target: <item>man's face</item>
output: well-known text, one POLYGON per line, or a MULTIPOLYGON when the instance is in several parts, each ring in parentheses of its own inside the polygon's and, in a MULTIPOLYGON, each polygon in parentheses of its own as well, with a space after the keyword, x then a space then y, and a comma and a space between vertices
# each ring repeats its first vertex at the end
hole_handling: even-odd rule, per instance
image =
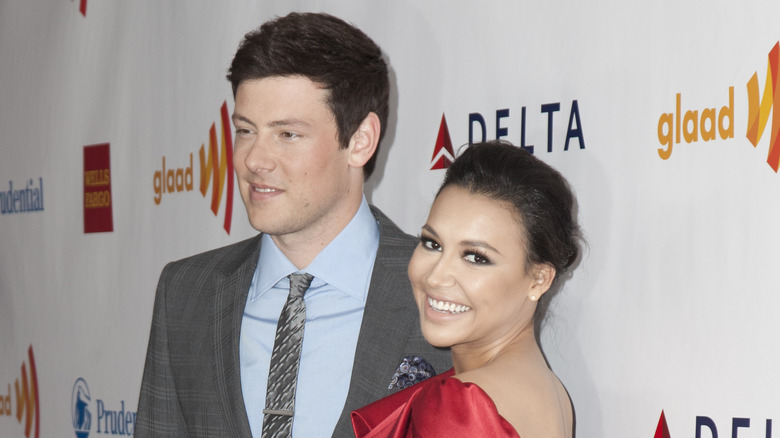
POLYGON ((287 77, 271 77, 241 82, 236 93, 233 121, 236 129, 234 152, 234 163, 241 195, 247 209, 249 220, 253 228, 278 238, 313 238, 332 234, 334 226, 337 233, 354 215, 354 171, 362 179, 362 170, 348 166, 349 150, 340 147, 335 119, 326 101, 329 93, 307 78, 299 76, 287 77))

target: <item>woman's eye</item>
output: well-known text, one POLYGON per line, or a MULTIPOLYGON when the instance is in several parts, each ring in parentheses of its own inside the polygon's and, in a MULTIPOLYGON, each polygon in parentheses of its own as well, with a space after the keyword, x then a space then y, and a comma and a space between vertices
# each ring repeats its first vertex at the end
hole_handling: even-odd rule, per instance
POLYGON ((490 264, 490 261, 485 255, 474 252, 469 252, 465 254, 464 259, 470 263, 479 264, 490 264))
POLYGON ((439 244, 435 241, 431 239, 424 237, 420 237, 421 245, 427 249, 432 250, 436 250, 437 252, 441 248, 439 244))

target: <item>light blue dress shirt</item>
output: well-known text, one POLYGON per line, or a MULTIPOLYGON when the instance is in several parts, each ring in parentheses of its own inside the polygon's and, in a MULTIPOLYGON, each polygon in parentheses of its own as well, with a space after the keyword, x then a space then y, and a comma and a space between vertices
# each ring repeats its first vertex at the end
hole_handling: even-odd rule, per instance
POLYGON ((253 437, 261 436, 270 359, 279 316, 289 294, 289 280, 285 277, 294 272, 305 272, 315 276, 304 298, 306 309, 306 319, 295 401, 295 413, 293 421, 293 437, 320 437, 331 436, 345 403, 349 387, 357 341, 379 241, 378 225, 364 197, 357 213, 340 234, 318 254, 308 267, 299 271, 279 249, 268 235, 263 235, 258 265, 251 284, 242 322, 240 338, 240 371, 243 396, 253 437))

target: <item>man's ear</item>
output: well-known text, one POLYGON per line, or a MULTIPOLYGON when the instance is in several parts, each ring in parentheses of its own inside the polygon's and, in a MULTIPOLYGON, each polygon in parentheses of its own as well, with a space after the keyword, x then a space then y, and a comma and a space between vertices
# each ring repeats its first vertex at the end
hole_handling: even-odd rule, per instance
POLYGON ((349 148, 349 157, 348 164, 353 167, 362 168, 375 153, 378 143, 381 130, 381 125, 378 117, 374 112, 370 112, 363 120, 350 140, 349 148))
POLYGON ((545 263, 534 266, 532 271, 534 280, 528 292, 528 296, 532 301, 536 301, 541 298, 541 296, 549 290, 552 284, 556 274, 555 268, 549 264, 545 263))

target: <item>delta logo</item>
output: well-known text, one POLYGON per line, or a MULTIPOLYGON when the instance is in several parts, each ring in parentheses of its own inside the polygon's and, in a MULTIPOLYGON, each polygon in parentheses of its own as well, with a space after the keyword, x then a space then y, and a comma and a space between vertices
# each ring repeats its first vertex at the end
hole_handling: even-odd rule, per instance
POLYGON ((120 409, 114 409, 102 399, 95 398, 93 407, 91 394, 86 379, 79 377, 74 383, 71 395, 71 413, 72 425, 77 438, 87 438, 93 428, 96 434, 133 436, 137 416, 136 412, 125 409, 125 401, 121 400, 116 406, 120 409), (95 421, 93 426, 93 417, 95 421))
MULTIPOLYGON (((220 111, 220 124, 221 142, 217 143, 217 135, 216 124, 212 123, 209 133, 208 150, 203 143, 198 151, 200 175, 199 186, 201 194, 205 198, 211 185, 212 190, 211 195, 211 210, 215 216, 218 216, 223 194, 226 193, 223 229, 229 234, 231 229, 233 205, 234 182, 233 161, 233 149, 230 120, 226 100, 222 105, 220 111)), ((154 204, 160 205, 164 195, 193 191, 194 187, 193 176, 193 153, 189 153, 189 164, 182 167, 172 167, 163 155, 161 169, 154 172, 153 182, 154 192, 154 204)))
MULTIPOLYGON (((701 140, 705 142, 719 138, 724 140, 734 138, 734 86, 728 88, 728 103, 720 107, 705 108, 700 111, 695 109, 688 109, 683 113, 681 92, 676 94, 674 112, 661 114, 658 121, 657 132, 659 143, 663 146, 657 150, 661 159, 668 160, 671 156, 675 145, 680 144, 682 140, 689 144, 701 140)), ((755 72, 746 84, 748 101, 748 121, 746 131, 746 138, 756 149, 762 137, 771 113, 772 121, 767 162, 776 174, 780 165, 780 92, 780 41, 768 52, 768 63, 763 93, 761 97, 758 72, 755 72)))
MULTIPOLYGON (((720 424, 720 430, 714 420, 707 416, 695 416, 695 438, 719 438, 719 430, 725 436, 729 436, 733 438, 756 436, 755 433, 763 430, 764 434, 760 436, 767 438, 772 438, 772 419, 766 419, 762 426, 761 421, 751 424, 751 418, 737 417, 732 418, 730 423, 726 421, 720 424), (754 432, 748 432, 747 429, 753 429, 754 432), (740 431, 745 432, 740 436, 740 431)), ((667 422, 665 412, 662 410, 655 432, 654 438, 672 438, 667 422)))
POLYGON ((15 398, 12 399, 11 384, 7 385, 7 393, 4 397, 0 396, 0 417, 15 417, 18 423, 24 425, 24 436, 28 438, 39 438, 40 414, 37 374, 32 345, 28 347, 28 363, 23 362, 21 366, 21 371, 20 378, 16 378, 14 382, 14 392, 15 398))
MULTIPOLYGON (((430 170, 446 169, 456 157, 445 115, 444 113, 441 120, 432 158, 430 170)), ((580 149, 585 149, 585 144, 578 101, 573 99, 570 106, 566 135, 563 144, 563 151, 568 151, 573 139, 577 141, 580 149)), ((539 118, 546 121, 547 126, 546 151, 551 154, 554 150, 554 138, 555 113, 561 111, 561 102, 541 104, 539 118)), ((487 141, 488 134, 488 127, 485 116, 477 111, 468 114, 468 144, 473 145, 476 134, 479 142, 487 141)), ((509 136, 508 120, 511 120, 509 107, 495 110, 495 139, 499 140, 509 136)), ((526 143, 526 130, 527 106, 522 106, 520 110, 520 120, 519 138, 515 144, 533 154, 535 150, 535 145, 526 143)))

